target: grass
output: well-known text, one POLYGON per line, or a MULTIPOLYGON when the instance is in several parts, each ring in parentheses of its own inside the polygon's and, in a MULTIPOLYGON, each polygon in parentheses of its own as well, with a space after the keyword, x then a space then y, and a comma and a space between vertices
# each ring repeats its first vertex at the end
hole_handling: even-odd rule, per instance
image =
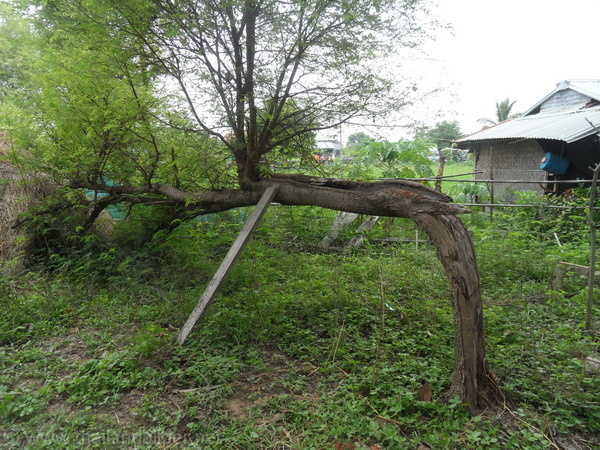
MULTIPOLYGON (((472 179, 473 166, 473 162, 470 158, 466 160, 461 162, 446 161, 444 168, 444 172, 443 176, 452 176, 461 175, 456 178, 458 179, 472 179)), ((437 176, 438 168, 437 164, 433 171, 437 176)))
MULTIPOLYGON (((5 448, 303 448, 555 448, 562 445, 596 448, 600 445, 600 376, 585 372, 583 358, 598 355, 598 337, 582 330, 585 292, 574 283, 561 291, 551 290, 552 263, 570 252, 581 253, 581 243, 566 244, 559 254, 556 246, 524 231, 498 239, 492 227, 471 225, 477 247, 484 291, 489 362, 499 381, 518 406, 470 417, 459 400, 445 398, 452 368, 453 328, 448 284, 431 245, 380 244, 374 239, 348 255, 326 252, 316 246, 333 220, 334 213, 313 208, 278 208, 270 210, 254 241, 249 244, 207 317, 197 326, 184 346, 174 344, 177 333, 242 225, 233 215, 230 220, 189 224, 159 244, 135 251, 113 248, 66 258, 56 255, 52 272, 41 267, 0 279, 0 444, 5 448), (427 381, 433 388, 433 401, 418 401, 418 390, 427 381)), ((371 238, 389 234, 415 236, 411 223, 399 220, 372 230, 371 238)))

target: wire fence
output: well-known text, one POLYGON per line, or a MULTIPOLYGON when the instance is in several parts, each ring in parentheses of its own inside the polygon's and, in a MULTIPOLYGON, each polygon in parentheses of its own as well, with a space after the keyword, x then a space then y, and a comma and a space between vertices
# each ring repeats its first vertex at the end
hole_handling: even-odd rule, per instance
MULTIPOLYGON (((537 185, 550 183, 553 184, 575 184, 592 183, 594 180, 547 180, 543 181, 521 180, 489 180, 473 179, 455 178, 457 177, 475 175, 482 172, 470 172, 458 174, 442 176, 418 178, 407 178, 404 180, 420 182, 435 182, 470 183, 491 185, 496 184, 517 184, 521 185, 526 184, 537 185)), ((545 203, 533 203, 529 204, 513 203, 504 203, 454 202, 458 205, 469 207, 500 208, 529 208, 552 209, 576 209, 587 210, 590 206, 568 205, 557 205, 545 203)), ((380 178, 377 180, 394 180, 390 178, 380 178)), ((594 207, 593 210, 600 210, 600 207, 594 207)))

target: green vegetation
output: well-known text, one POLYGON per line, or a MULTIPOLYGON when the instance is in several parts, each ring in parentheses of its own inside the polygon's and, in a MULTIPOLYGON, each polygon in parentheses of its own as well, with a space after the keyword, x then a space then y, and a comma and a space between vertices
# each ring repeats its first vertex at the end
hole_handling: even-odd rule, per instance
POLYGON ((347 163, 342 163, 340 168, 345 176, 351 178, 409 178, 434 176, 431 167, 431 162, 428 158, 430 151, 431 142, 423 140, 390 142, 384 141, 363 140, 359 142, 350 144, 346 152, 349 157, 347 163))
POLYGON ((453 145, 453 141, 461 137, 463 133, 460 129, 460 125, 458 121, 443 121, 438 123, 433 127, 428 127, 422 126, 418 128, 415 133, 415 138, 421 139, 425 139, 435 144, 435 147, 439 150, 452 147, 453 145))
MULTIPOLYGON (((262 2, 228 1, 204 2, 88 1, 20 2, 20 13, 10 3, 1 7, 0 46, 5 65, 0 68, 1 126, 6 145, 6 186, 27 180, 32 172, 51 185, 35 211, 18 201, 30 195, 16 189, 2 199, 18 208, 2 224, 11 231, 16 218, 24 219, 32 234, 21 236, 23 257, 0 268, 0 441, 6 448, 535 448, 599 445, 598 376, 585 369, 584 357, 598 355, 596 337, 582 330, 584 294, 577 280, 568 280, 559 291, 550 287, 554 263, 560 259, 581 263, 586 251, 585 225, 576 209, 558 216, 542 209, 466 217, 480 253, 489 341, 487 359, 482 339, 456 339, 448 283, 432 247, 416 235, 413 223, 389 218, 371 233, 365 247, 343 255, 317 246, 336 214, 313 206, 338 207, 378 215, 412 216, 416 204, 423 227, 442 207, 456 211, 417 183, 353 182, 271 174, 292 157, 305 164, 316 132, 347 121, 388 116, 420 94, 412 83, 402 84, 391 74, 392 50, 417 45, 429 30, 425 1, 262 2), (282 187, 279 197, 207 316, 182 347, 174 344, 177 333, 240 229, 248 210, 269 184, 282 187), (453 356, 454 343, 475 342, 478 370, 490 365, 507 394, 506 404, 473 418, 459 399, 448 396, 455 361, 467 361, 466 352, 453 356), (95 235, 91 226, 109 206, 118 206, 126 220, 95 235), (560 248, 555 245, 554 232, 563 240, 560 248), (314 205, 292 209, 285 205, 314 205)), ((458 133, 457 123, 447 122, 422 130, 424 140, 398 143, 372 142, 361 134, 351 142, 358 157, 349 167, 327 166, 356 178, 431 175, 430 141, 439 147, 458 133)), ((461 303, 480 306, 479 292, 470 291, 462 274, 451 279, 461 303)), ((464 376, 476 390, 492 379, 473 372, 464 376)), ((481 315, 474 313, 470 332, 457 336, 479 336, 481 315)), ((457 196, 476 198, 480 193, 457 185, 457 196)))
POLYGON ((110 247, 90 241, 77 251, 53 256, 21 273, 0 277, 0 440, 6 448, 327 448, 355 443, 357 448, 499 448, 553 448, 557 445, 579 445, 584 449, 600 446, 600 377, 586 372, 583 358, 598 355, 597 337, 583 332, 585 289, 574 280, 559 291, 551 289, 554 263, 559 260, 585 263, 587 231, 573 215, 546 215, 533 222, 530 209, 488 216, 477 213, 464 217, 473 232, 482 272, 489 363, 514 405, 471 418, 458 400, 443 396, 449 385, 453 358, 453 327, 448 284, 432 247, 424 243, 382 244, 378 237, 415 237, 413 223, 401 219, 372 230, 365 247, 345 255, 322 251, 316 245, 336 216, 334 212, 311 207, 296 208, 272 207, 209 313, 181 348, 174 343, 178 332, 242 225, 242 213, 186 224, 173 233, 133 251, 130 244, 110 247), (572 232, 563 235, 563 247, 558 247, 550 232, 564 226, 572 232), (432 386, 432 401, 423 401, 418 392, 425 381, 432 386))

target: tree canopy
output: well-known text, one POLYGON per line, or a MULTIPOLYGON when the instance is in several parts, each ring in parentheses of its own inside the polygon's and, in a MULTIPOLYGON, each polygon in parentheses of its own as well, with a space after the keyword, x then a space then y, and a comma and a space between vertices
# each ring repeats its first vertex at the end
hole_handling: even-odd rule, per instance
POLYGON ((357 149, 361 147, 374 141, 372 137, 367 134, 363 132, 357 132, 352 134, 348 137, 346 146, 350 149, 357 149))
POLYGON ((422 127, 418 129, 415 134, 417 138, 429 140, 434 143, 438 150, 448 147, 451 147, 453 141, 462 136, 462 133, 459 122, 455 120, 456 121, 444 121, 436 123, 434 127, 422 127))
MULTIPOLYGON (((411 218, 432 237, 451 283, 456 316, 455 363, 452 393, 461 396, 475 412, 501 397, 486 364, 479 280, 472 242, 458 215, 467 212, 448 197, 417 182, 398 179, 374 183, 271 172, 266 155, 283 149, 302 152, 316 132, 354 119, 389 114, 408 102, 416 89, 402 82, 392 67, 396 50, 417 45, 426 33, 425 3, 418 0, 130 0, 24 0, 22 16, 30 21, 9 51, 16 56, 19 43, 32 47, 13 79, 26 81, 20 100, 14 102, 19 120, 5 123, 22 147, 33 155, 31 162, 66 188, 101 193, 91 199, 85 229, 105 207, 117 203, 141 204, 170 210, 170 222, 257 203, 266 190, 276 185, 276 201, 285 205, 311 205, 361 214, 411 218)), ((411 147, 378 153, 395 159, 420 152, 411 147)), ((5 48, 11 33, 5 22, 0 23, 0 40, 5 48)))
POLYGON ((353 156, 348 171, 350 176, 358 178, 406 178, 427 177, 434 176, 431 167, 431 161, 427 158, 430 154, 430 141, 418 139, 414 141, 399 141, 395 143, 386 141, 376 141, 366 136, 352 135, 360 138, 357 142, 353 142, 348 149, 353 156))
MULTIPOLYGON (((410 90, 381 67, 381 58, 402 47, 416 45, 425 33, 416 21, 423 8, 421 1, 252 1, 142 0, 123 3, 115 0, 89 1, 37 0, 25 12, 37 26, 35 36, 39 58, 35 65, 36 90, 29 102, 34 133, 30 133, 28 145, 39 150, 40 158, 76 186, 107 190, 102 180, 110 177, 114 185, 137 186, 126 193, 142 197, 142 187, 160 182, 181 190, 187 168, 198 168, 195 159, 216 170, 209 173, 194 172, 185 188, 191 190, 232 186, 230 168, 234 168, 239 185, 246 188, 260 180, 267 154, 285 148, 300 153, 310 146, 315 132, 356 118, 388 113, 407 101, 410 90), (193 147, 193 158, 187 151, 193 147)), ((175 200, 165 189, 159 194, 175 200)))
MULTIPOLYGON (((116 0, 35 0, 23 3, 22 19, 30 22, 28 37, 19 41, 30 49, 29 65, 20 66, 20 79, 32 80, 19 112, 23 119, 8 125, 23 148, 30 151, 39 170, 51 174, 62 186, 104 193, 93 199, 87 226, 106 206, 116 203, 144 204, 171 208, 173 220, 255 204, 269 182, 286 183, 287 189, 280 189, 276 200, 285 204, 310 204, 365 213, 373 212, 373 186, 354 188, 352 199, 346 196, 349 184, 273 174, 269 165, 273 155, 303 154, 311 149, 315 132, 351 120, 391 113, 407 103, 416 88, 403 84, 391 66, 396 50, 414 46, 426 35, 425 3, 421 1, 267 1, 136 0, 125 4, 116 0), (327 195, 317 195, 327 186, 327 195)), ((461 214, 462 208, 448 204, 449 198, 403 183, 410 190, 422 190, 415 208, 396 208, 378 213, 407 216, 419 212, 461 214)), ((1 27, 5 43, 10 39, 7 26, 1 27)), ((384 191, 389 193, 389 185, 379 186, 384 191)))

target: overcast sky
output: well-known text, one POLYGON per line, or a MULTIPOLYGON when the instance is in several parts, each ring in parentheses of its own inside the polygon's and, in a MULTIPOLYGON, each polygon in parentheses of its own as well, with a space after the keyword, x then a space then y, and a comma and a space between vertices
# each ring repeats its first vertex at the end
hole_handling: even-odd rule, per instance
POLYGON ((600 0, 572 0, 565 2, 546 0, 440 0, 434 10, 440 21, 454 26, 454 36, 444 33, 437 41, 426 44, 425 49, 436 61, 418 66, 425 84, 438 84, 446 88, 446 94, 430 103, 430 110, 447 107, 448 113, 434 120, 460 120, 462 132, 469 133, 480 129, 477 119, 484 117, 495 118, 495 102, 508 98, 517 101, 513 111, 520 112, 526 110, 553 90, 559 81, 567 79, 600 79, 600 57, 597 44, 600 40, 597 20, 600 15, 600 0))

